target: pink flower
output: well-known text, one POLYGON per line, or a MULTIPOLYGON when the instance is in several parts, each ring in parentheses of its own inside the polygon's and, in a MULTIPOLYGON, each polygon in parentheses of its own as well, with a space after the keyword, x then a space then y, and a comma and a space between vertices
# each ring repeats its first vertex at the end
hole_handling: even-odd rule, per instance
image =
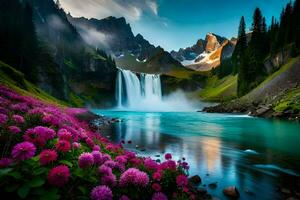
POLYGON ((24 118, 22 116, 18 115, 13 115, 12 118, 15 122, 21 124, 25 122, 24 118))
POLYGON ((62 165, 52 168, 48 174, 48 180, 51 185, 61 187, 65 185, 68 181, 70 176, 69 168, 68 167, 64 165, 62 165))
POLYGON ((59 125, 59 118, 56 116, 50 115, 52 114, 48 114, 44 116, 43 115, 42 121, 43 123, 52 125, 57 126, 59 125))
POLYGON ((153 197, 152 195, 152 200, 168 200, 167 196, 164 194, 160 192, 156 192, 158 193, 154 193, 153 197))
POLYGON ((67 152, 71 149, 71 145, 69 141, 63 140, 58 140, 58 141, 55 146, 58 151, 63 152, 67 152))
POLYGON ((156 170, 158 168, 158 164, 153 160, 150 158, 148 158, 144 160, 144 165, 147 169, 152 170, 156 170))
POLYGON ((0 168, 3 168, 7 167, 13 163, 13 160, 9 158, 4 158, 0 159, 0 168))
POLYGON ((95 144, 94 143, 92 139, 90 138, 88 138, 85 140, 87 145, 91 148, 93 148, 95 144))
POLYGON ((146 173, 139 170, 135 168, 130 168, 127 170, 121 175, 120 180, 120 185, 121 187, 131 185, 137 186, 146 187, 149 182, 149 178, 147 174, 146 173))
POLYGON ((57 155, 56 151, 52 150, 43 150, 40 154, 40 164, 42 165, 46 165, 52 162, 57 160, 57 155))
POLYGON ((112 200, 113 198, 113 194, 110 188, 106 186, 98 186, 94 188, 93 189, 91 192, 91 199, 94 200, 112 200))
POLYGON ((181 175, 177 176, 176 180, 176 184, 180 187, 183 187, 188 185, 188 180, 186 176, 184 175, 181 175))
POLYGON ((117 164, 117 163, 111 160, 109 160, 105 162, 104 165, 111 168, 115 168, 117 164))
POLYGON ((156 183, 152 184, 152 189, 156 191, 157 192, 158 192, 162 189, 161 188, 160 184, 156 183))
POLYGON ((127 157, 123 155, 120 155, 116 157, 115 160, 117 162, 122 164, 126 164, 127 162, 127 157))
POLYGON ((86 168, 92 166, 94 163, 94 158, 92 154, 90 153, 83 153, 79 156, 78 163, 80 168, 86 168))
POLYGON ((123 195, 122 195, 119 200, 130 200, 127 196, 123 195))
POLYGON ((75 149, 79 149, 81 146, 81 144, 77 142, 73 142, 72 145, 73 148, 75 149))
POLYGON ((20 133, 21 131, 21 129, 19 127, 15 126, 9 126, 8 128, 11 133, 16 134, 20 133))
POLYGON ((93 151, 100 151, 101 149, 99 145, 95 145, 93 148, 93 151))
POLYGON ((13 147, 12 153, 12 157, 15 159, 20 160, 26 160, 32 158, 35 154, 36 149, 35 145, 29 142, 21 142, 23 143, 19 143, 13 147))
POLYGON ((6 123, 8 118, 6 114, 0 114, 0 124, 2 124, 6 123))
POLYGON ((70 141, 72 138, 72 134, 68 131, 65 129, 61 129, 57 132, 59 133, 57 134, 59 139, 61 140, 65 140, 70 141))
POLYGON ((156 171, 158 172, 155 172, 152 176, 153 179, 157 181, 160 181, 162 177, 162 175, 161 171, 156 171))
POLYGON ((172 154, 171 153, 167 153, 166 155, 165 153, 165 159, 168 160, 172 159, 172 154))

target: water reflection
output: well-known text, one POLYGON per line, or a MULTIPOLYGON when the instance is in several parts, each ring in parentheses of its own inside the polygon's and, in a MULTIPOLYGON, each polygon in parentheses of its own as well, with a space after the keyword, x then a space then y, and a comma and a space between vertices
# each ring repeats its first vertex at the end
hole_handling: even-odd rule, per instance
POLYGON ((118 143, 122 140, 126 141, 131 140, 132 144, 125 143, 125 148, 136 151, 143 156, 149 156, 157 160, 156 155, 160 154, 162 161, 164 152, 171 152, 176 160, 186 157, 191 166, 190 175, 199 174, 206 185, 213 182, 218 182, 218 187, 215 189, 207 188, 210 193, 223 200, 222 188, 233 185, 238 186, 242 195, 240 199, 282 199, 275 189, 281 185, 293 185, 298 178, 287 174, 285 168, 291 169, 295 172, 299 173, 300 166, 299 149, 291 150, 288 145, 292 147, 298 142, 300 137, 298 133, 300 126, 291 124, 281 123, 276 123, 248 118, 206 115, 191 113, 182 113, 178 114, 170 113, 147 113, 123 112, 125 113, 106 112, 105 115, 122 118, 124 122, 115 124, 103 130, 103 134, 109 135, 114 142, 118 143), (243 150, 248 149, 256 150, 259 154, 252 154, 243 150), (141 148, 135 149, 136 144, 141 148), (139 151, 142 149, 146 149, 146 151, 139 151), (287 134, 290 138, 286 138, 287 134))

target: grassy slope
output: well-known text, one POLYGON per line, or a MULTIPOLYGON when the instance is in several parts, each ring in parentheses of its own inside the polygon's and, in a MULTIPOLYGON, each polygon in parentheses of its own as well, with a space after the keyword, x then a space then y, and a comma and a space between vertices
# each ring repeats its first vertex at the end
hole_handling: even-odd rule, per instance
POLYGON ((237 84, 237 76, 230 75, 220 79, 216 76, 213 76, 208 78, 206 83, 207 87, 202 90, 198 93, 198 95, 202 100, 206 101, 210 101, 221 102, 230 100, 236 98, 237 84))
POLYGON ((0 61, 0 83, 9 87, 13 89, 23 95, 29 95, 45 101, 59 105, 68 105, 67 103, 59 100, 51 96, 28 81, 24 78, 24 74, 16 70, 12 67, 0 61))

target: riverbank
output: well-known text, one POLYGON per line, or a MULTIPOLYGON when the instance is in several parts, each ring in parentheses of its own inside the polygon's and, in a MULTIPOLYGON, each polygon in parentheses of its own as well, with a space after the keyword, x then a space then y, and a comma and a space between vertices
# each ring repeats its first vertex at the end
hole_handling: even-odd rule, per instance
POLYGON ((97 200, 128 199, 151 200, 166 199, 205 199, 205 195, 196 190, 194 185, 188 179, 189 164, 183 159, 176 161, 172 158, 172 154, 166 152, 160 163, 147 157, 141 157, 123 148, 125 141, 120 141, 116 144, 111 142, 100 133, 94 130, 90 122, 95 120, 102 123, 110 123, 118 120, 114 118, 99 117, 86 109, 76 108, 70 108, 35 98, 29 95, 24 96, 11 89, 0 85, 0 150, 1 154, 0 163, 0 192, 7 197, 18 199, 90 199, 97 200))

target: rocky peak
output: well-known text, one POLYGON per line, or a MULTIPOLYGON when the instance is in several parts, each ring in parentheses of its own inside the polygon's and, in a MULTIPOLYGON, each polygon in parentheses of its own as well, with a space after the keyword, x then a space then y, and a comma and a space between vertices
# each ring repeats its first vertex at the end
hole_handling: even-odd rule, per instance
POLYGON ((209 32, 206 36, 205 42, 206 41, 207 43, 205 49, 207 53, 209 53, 213 51, 214 51, 221 46, 217 38, 214 34, 210 33, 209 32))

